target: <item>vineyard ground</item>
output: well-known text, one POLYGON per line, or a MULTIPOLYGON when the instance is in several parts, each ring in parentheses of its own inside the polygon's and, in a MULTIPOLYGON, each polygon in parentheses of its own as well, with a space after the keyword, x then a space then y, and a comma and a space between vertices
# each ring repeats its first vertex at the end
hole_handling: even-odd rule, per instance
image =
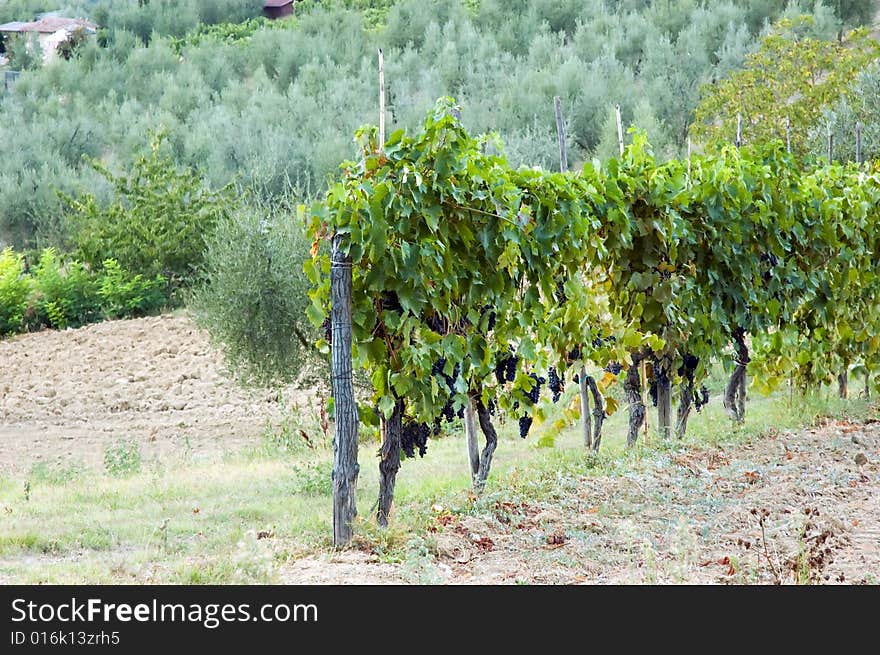
POLYGON ((542 425, 525 442, 516 438, 515 424, 504 425, 488 490, 478 499, 469 493, 462 434, 431 442, 427 458, 402 464, 391 528, 381 532, 370 517, 377 490, 376 443, 363 443, 358 498, 361 513, 354 548, 337 554, 329 549, 331 452, 315 411, 315 392, 244 393, 228 380, 206 338, 183 313, 23 336, 0 342, 4 371, 0 391, 0 583, 276 582, 281 583, 665 583, 880 582, 880 426, 877 408, 858 398, 843 403, 825 392, 806 399, 753 397, 745 426, 734 430, 721 411, 717 393, 708 407, 692 419, 691 433, 684 443, 659 444, 656 438, 629 453, 622 447, 623 413, 610 418, 601 456, 585 457, 574 428, 558 436, 553 447, 538 447, 542 425))

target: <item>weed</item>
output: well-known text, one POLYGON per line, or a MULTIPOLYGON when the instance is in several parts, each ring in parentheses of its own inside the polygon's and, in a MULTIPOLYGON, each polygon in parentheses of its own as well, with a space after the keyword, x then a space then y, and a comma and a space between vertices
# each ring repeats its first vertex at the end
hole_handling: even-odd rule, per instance
POLYGON ((316 462, 296 463, 292 466, 296 492, 309 495, 321 495, 328 496, 332 494, 332 482, 331 478, 332 462, 316 462))
POLYGON ((85 474, 85 467, 80 463, 66 465, 59 463, 53 465, 45 462, 38 462, 31 467, 28 478, 31 483, 41 483, 53 486, 63 485, 78 479, 85 474))
POLYGON ((116 477, 122 477, 132 475, 141 471, 142 459, 139 447, 136 441, 131 438, 122 438, 104 448, 104 467, 106 472, 110 475, 116 477))

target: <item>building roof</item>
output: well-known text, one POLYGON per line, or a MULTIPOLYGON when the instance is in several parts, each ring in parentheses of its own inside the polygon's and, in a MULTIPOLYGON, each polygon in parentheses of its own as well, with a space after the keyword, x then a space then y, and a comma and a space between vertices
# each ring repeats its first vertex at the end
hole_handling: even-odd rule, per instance
POLYGON ((266 0, 264 3, 264 8, 276 8, 285 6, 293 3, 294 0, 266 0))
POLYGON ((33 32, 51 34, 61 30, 65 30, 72 31, 81 28, 91 32, 95 32, 98 26, 86 20, 78 19, 49 16, 33 22, 12 22, 0 25, 0 32, 33 32))

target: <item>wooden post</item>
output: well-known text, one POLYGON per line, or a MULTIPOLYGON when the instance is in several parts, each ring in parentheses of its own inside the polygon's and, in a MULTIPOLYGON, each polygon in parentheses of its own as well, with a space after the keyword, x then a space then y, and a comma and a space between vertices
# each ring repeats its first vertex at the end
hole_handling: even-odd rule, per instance
POLYGON ((786 143, 787 153, 791 154, 791 130, 790 117, 786 116, 786 143))
POLYGON ((649 442, 649 422, 648 399, 648 390, 647 367, 646 360, 643 359, 640 365, 640 373, 642 381, 641 389, 642 397, 642 403, 644 406, 644 440, 646 444, 649 442))
POLYGON ((691 139, 688 135, 687 142, 687 172, 688 182, 690 185, 691 171, 691 162, 692 146, 691 139))
POLYGON ((333 547, 340 548, 348 544, 352 537, 354 519, 357 515, 356 502, 356 488, 359 471, 358 458, 358 412, 353 389, 352 374, 352 266, 350 258, 343 253, 341 234, 335 234, 332 239, 330 256, 331 316, 332 341, 331 348, 331 383, 335 409, 334 464, 332 475, 333 489, 333 547))
POLYGON ((386 112, 385 107, 386 98, 385 87, 384 62, 383 51, 379 47, 378 52, 379 86, 379 142, 378 147, 380 152, 384 152, 384 146, 386 139, 385 116, 386 112))
POLYGON ((561 105, 561 98, 555 95, 554 102, 559 150, 560 156, 560 170, 565 173, 568 169, 566 139, 564 123, 561 105))
POLYGON ((833 132, 829 126, 828 139, 828 162, 830 165, 833 161, 833 157, 834 137, 833 132))
POLYGON ((736 143, 736 147, 741 149, 742 143, 742 117, 740 113, 737 113, 737 122, 736 143))
POLYGON ((859 167, 861 167, 862 161, 862 136, 861 123, 857 121, 855 126, 856 136, 856 162, 859 167))
POLYGON ((472 479, 472 483, 476 488, 480 467, 480 457, 478 440, 477 425, 475 406, 475 401, 469 395, 467 403, 464 408, 464 424, 468 456, 472 479))
MULTIPOLYGON (((581 419, 584 447, 588 450, 592 445, 592 422, 590 412, 590 405, 586 367, 582 365, 579 375, 579 392, 581 404, 581 419)), ((560 159, 560 169, 564 174, 568 169, 564 122, 561 106, 561 100, 560 96, 554 96, 554 103, 560 159)))
POLYGON ((619 152, 622 157, 624 151, 624 147, 623 134, 620 104, 615 105, 616 117, 617 132, 618 136, 619 152))

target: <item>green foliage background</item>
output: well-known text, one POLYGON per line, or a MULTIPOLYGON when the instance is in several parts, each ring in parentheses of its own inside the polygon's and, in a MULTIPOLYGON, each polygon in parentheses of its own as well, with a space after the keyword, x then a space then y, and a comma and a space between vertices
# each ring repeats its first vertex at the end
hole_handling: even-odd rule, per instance
POLYGON ((243 0, 69 2, 67 8, 39 0, 11 0, 0 7, 0 20, 30 20, 38 10, 90 17, 102 26, 100 37, 81 46, 73 59, 23 73, 11 93, 0 94, 0 240, 21 247, 65 244, 65 209, 55 190, 74 196, 88 190, 100 205, 111 200, 114 186, 83 159, 97 158, 112 171, 128 167, 152 130, 168 128, 168 152, 176 165, 197 169, 214 189, 233 182, 270 201, 293 194, 300 197, 320 195, 340 161, 351 155, 350 136, 359 125, 376 120, 375 51, 381 45, 386 53, 390 125, 414 128, 438 96, 454 95, 464 108, 464 123, 471 133, 499 132, 511 163, 554 167, 557 158, 551 96, 563 97, 572 164, 616 153, 616 133, 610 109, 620 102, 625 123, 638 123, 662 159, 681 154, 701 86, 738 68, 776 18, 807 13, 814 17, 809 35, 834 38, 843 24, 864 22, 869 2, 836 3, 730 0, 708 3, 691 0, 628 1, 594 0, 422 0, 339 2, 311 0, 297 3, 296 18, 276 22, 258 20, 259 4, 243 0))

